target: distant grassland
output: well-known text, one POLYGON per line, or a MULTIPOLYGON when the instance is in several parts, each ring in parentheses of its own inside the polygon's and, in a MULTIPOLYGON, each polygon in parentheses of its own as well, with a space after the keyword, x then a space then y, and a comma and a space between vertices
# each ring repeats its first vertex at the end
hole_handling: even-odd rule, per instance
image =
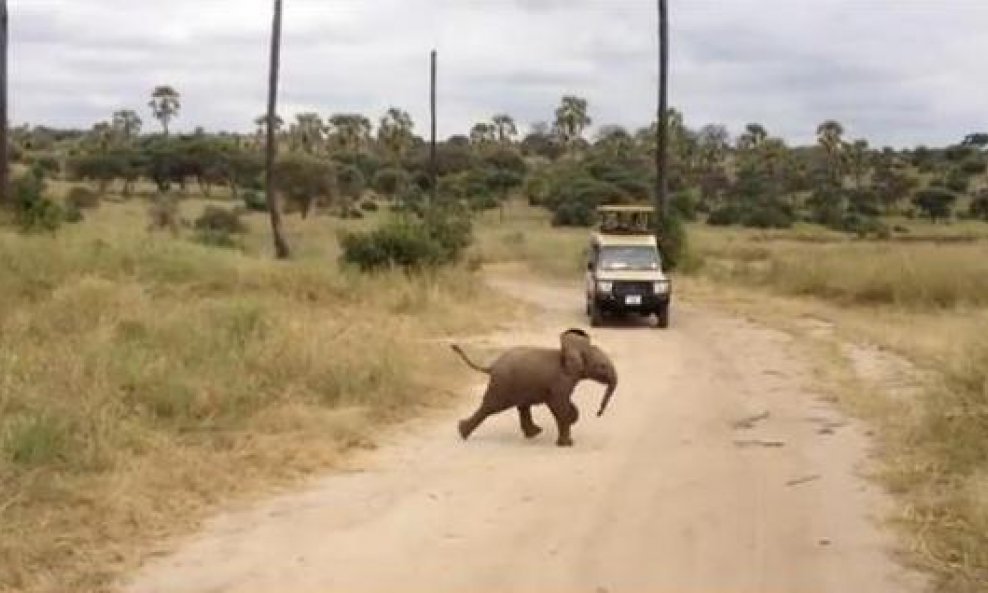
MULTIPOLYGON (((463 267, 412 278, 399 273, 370 277, 343 273, 335 264, 335 232, 343 223, 320 217, 287 225, 300 258, 284 264, 250 254, 268 251, 264 216, 251 215, 248 253, 199 246, 185 239, 145 233, 145 203, 106 204, 80 225, 66 226, 58 237, 25 237, 0 229, 0 549, 0 591, 104 591, 119 568, 130 565, 155 539, 184 529, 221 501, 332 464, 340 450, 373 442, 373 427, 445 398, 463 372, 430 337, 487 330, 515 315, 516 307, 488 291, 463 267)), ((191 200, 184 208, 196 210, 203 204, 191 200)))

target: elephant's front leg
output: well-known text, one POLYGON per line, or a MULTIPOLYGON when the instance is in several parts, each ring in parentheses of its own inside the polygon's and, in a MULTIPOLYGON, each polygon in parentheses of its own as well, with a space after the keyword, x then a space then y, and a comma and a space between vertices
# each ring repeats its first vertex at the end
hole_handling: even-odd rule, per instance
POLYGON ((564 397, 557 396, 550 399, 547 403, 556 421, 558 434, 556 445, 561 446, 572 446, 573 442, 570 433, 570 427, 574 419, 572 415, 572 404, 564 397))
POLYGON ((531 405, 519 405, 518 409, 521 427, 522 431, 526 438, 534 438, 542 432, 541 428, 532 421, 531 405))

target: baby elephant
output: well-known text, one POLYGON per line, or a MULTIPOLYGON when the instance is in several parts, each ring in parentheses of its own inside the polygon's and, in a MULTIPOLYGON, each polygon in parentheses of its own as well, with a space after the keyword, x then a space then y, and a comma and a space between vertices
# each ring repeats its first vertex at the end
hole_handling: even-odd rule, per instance
POLYGON ((532 420, 531 409, 532 405, 547 404, 555 419, 558 431, 557 446, 569 446, 573 444, 569 429, 578 419, 580 413, 570 398, 580 380, 590 379, 607 386, 597 416, 603 415, 617 384, 617 375, 614 365, 606 354, 591 342, 589 335, 580 329, 570 329, 560 334, 561 348, 515 347, 504 353, 488 368, 472 362, 458 345, 451 346, 470 367, 489 375, 490 379, 478 410, 471 416, 459 422, 459 433, 464 440, 489 416, 513 407, 518 409, 522 431, 527 438, 533 438, 543 431, 532 420))

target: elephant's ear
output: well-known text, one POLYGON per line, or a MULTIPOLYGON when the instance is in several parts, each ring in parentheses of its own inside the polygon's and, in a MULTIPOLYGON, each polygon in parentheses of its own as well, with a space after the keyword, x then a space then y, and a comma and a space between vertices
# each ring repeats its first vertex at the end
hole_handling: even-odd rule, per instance
POLYGON ((584 376, 586 368, 585 369, 584 355, 585 351, 590 345, 590 339, 586 332, 576 329, 570 329, 560 335, 562 363, 566 373, 572 376, 580 377, 584 376))

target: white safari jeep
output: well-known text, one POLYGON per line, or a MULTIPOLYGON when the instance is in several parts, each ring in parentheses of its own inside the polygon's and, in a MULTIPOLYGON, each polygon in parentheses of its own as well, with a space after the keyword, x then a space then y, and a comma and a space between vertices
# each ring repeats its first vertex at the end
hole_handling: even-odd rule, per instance
POLYGON ((598 208, 599 228, 592 234, 588 254, 586 281, 586 311, 594 328, 601 325, 605 316, 631 313, 643 316, 656 315, 658 328, 667 328, 669 323, 669 309, 672 293, 670 280, 663 271, 661 258, 652 224, 654 208, 641 206, 603 206, 598 208))

